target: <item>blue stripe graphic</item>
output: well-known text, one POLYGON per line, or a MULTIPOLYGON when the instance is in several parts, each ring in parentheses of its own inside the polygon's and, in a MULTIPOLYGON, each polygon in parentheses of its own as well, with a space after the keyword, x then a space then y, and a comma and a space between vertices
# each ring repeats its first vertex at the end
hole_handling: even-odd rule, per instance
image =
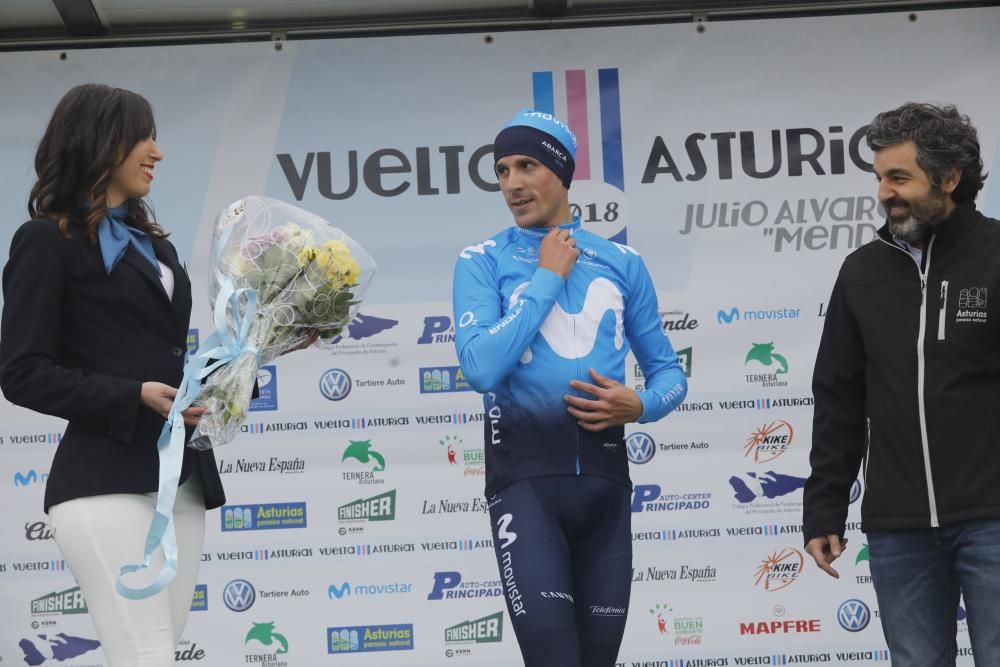
POLYGON ((619 76, 617 68, 599 69, 598 76, 600 95, 600 108, 604 178, 605 182, 615 186, 620 190, 624 191, 621 120, 619 86, 619 76))
POLYGON ((552 114, 555 114, 554 105, 554 92, 553 73, 550 71, 539 71, 532 74, 533 87, 534 109, 552 114))

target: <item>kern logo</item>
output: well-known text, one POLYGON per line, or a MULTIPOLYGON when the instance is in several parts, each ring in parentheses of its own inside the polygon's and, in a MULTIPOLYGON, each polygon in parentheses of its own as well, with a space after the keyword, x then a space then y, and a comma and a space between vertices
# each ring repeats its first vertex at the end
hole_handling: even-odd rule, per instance
POLYGON ((556 77, 554 71, 537 71, 532 73, 533 107, 537 111, 558 116, 564 119, 577 140, 573 195, 578 201, 571 202, 571 211, 585 223, 611 224, 618 232, 602 234, 615 243, 627 244, 627 220, 621 195, 625 192, 619 74, 618 68, 601 68, 595 73, 582 69, 565 70, 563 77, 556 77), (589 109, 588 87, 597 87, 598 109, 589 109), (565 96, 565 107, 556 108, 557 87, 565 96), (591 127, 599 131, 600 141, 592 141, 591 127))
POLYGON ((22 473, 21 471, 14 472, 13 479, 15 487, 26 486, 32 485, 39 482, 45 482, 49 476, 48 472, 39 473, 32 469, 26 473, 22 473))
POLYGON ((745 448, 745 457, 752 457, 755 463, 766 463, 772 461, 789 450, 793 440, 794 433, 791 424, 783 420, 778 420, 765 424, 754 431, 748 439, 745 448))
POLYGON ((366 652, 402 650, 414 650, 414 633, 412 624, 396 624, 394 625, 379 625, 336 627, 327 628, 328 654, 360 653, 366 652))
POLYGON ((391 521, 395 519, 396 499, 396 490, 392 490, 385 493, 370 497, 356 500, 343 505, 338 508, 338 521, 343 522, 366 522, 391 521))
POLYGON ((795 308, 746 309, 742 310, 737 307, 732 307, 727 310, 721 309, 717 310, 717 323, 720 325, 727 325, 742 321, 768 321, 794 319, 798 319, 801 314, 801 309, 795 308))
POLYGON ((78 586, 61 592, 54 592, 35 599, 31 601, 31 616, 36 616, 60 614, 87 614, 88 610, 81 590, 78 586))
POLYGON ((503 611, 480 618, 460 623, 445 629, 445 644, 480 643, 497 643, 502 642, 503 634, 503 611))
POLYGON ((319 387, 323 396, 329 400, 334 401, 339 401, 344 399, 350 394, 352 387, 352 381, 350 375, 344 370, 335 368, 326 371, 320 378, 319 387))
POLYGON ((769 555, 765 560, 761 561, 755 575, 755 585, 768 592, 773 592, 784 588, 797 581, 803 570, 804 562, 804 555, 796 548, 786 548, 769 555))
POLYGON ((429 316, 424 318, 424 327, 421 335, 417 340, 417 344, 425 345, 435 343, 435 344, 444 343, 453 344, 455 339, 454 329, 451 318, 447 316, 429 316))
POLYGON ((307 514, 305 502, 253 504, 235 506, 225 505, 220 513, 221 527, 222 532, 256 530, 307 528, 307 514))
POLYGON ((627 437, 625 442, 627 455, 630 462, 639 465, 647 463, 654 457, 656 450, 656 444, 650 435, 643 432, 636 432, 631 434, 627 437))
POLYGON ((837 613, 837 618, 840 625, 843 629, 852 632, 859 632, 865 629, 869 625, 872 615, 868 606, 862 601, 858 599, 849 599, 841 604, 838 608, 837 613))
POLYGON ((251 583, 243 579, 236 579, 228 583, 223 590, 223 600, 226 607, 232 611, 237 612, 243 612, 251 608, 256 600, 256 593, 255 589, 251 583))

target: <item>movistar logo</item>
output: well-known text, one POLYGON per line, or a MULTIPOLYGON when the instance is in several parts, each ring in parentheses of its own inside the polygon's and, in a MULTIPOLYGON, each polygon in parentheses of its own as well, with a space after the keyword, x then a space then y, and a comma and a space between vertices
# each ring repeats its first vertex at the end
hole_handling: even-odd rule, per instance
MULTIPOLYGON (((555 354, 567 359, 583 358, 591 354, 597 342, 598 330, 607 312, 611 311, 615 318, 614 346, 616 350, 621 350, 624 344, 623 327, 624 297, 613 282, 605 278, 596 278, 588 287, 583 306, 579 312, 574 314, 567 313, 558 303, 554 304, 539 333, 555 354)), ((518 303, 520 295, 527 287, 529 283, 525 282, 516 289, 509 299, 511 307, 518 303)), ((520 362, 526 364, 531 363, 533 356, 531 347, 523 353, 520 362)))
POLYGON ((331 599, 341 599, 343 596, 351 594, 351 587, 349 582, 344 582, 339 588, 334 585, 330 585, 328 589, 328 594, 331 599))

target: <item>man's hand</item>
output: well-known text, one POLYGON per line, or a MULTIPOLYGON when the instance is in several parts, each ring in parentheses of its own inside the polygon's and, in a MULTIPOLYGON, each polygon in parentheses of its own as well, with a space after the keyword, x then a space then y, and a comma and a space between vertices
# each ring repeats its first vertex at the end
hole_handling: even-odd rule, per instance
MULTIPOLYGON (((172 407, 178 389, 158 382, 144 382, 141 386, 140 396, 143 403, 162 417, 167 418, 172 407)), ((205 407, 189 407, 181 413, 184 419, 184 423, 189 426, 197 426, 201 416, 207 411, 205 407)))
POLYGON ((565 280, 570 273, 580 253, 576 246, 576 242, 568 230, 553 227, 541 242, 539 257, 539 267, 547 269, 557 274, 565 280))
POLYGON ((575 380, 569 383, 573 389, 595 396, 595 400, 590 400, 567 394, 563 399, 569 404, 568 411, 572 416, 576 417, 581 428, 595 432, 614 426, 634 422, 642 415, 644 407, 636 392, 624 385, 600 374, 591 367, 590 374, 597 385, 575 380))
POLYGON ((839 578, 839 573, 831 567, 831 563, 843 554, 848 542, 846 538, 841 541, 838 535, 833 534, 825 536, 817 537, 812 539, 806 544, 805 549, 814 559, 818 567, 831 576, 835 578, 839 578))

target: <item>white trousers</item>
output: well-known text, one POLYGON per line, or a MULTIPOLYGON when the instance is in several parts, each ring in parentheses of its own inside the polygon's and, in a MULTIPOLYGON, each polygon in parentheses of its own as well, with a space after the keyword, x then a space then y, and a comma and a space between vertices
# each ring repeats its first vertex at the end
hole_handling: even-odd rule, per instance
MULTIPOLYGON (((131 600, 120 596, 115 587, 121 565, 142 562, 145 540, 154 512, 157 494, 112 494, 80 498, 53 505, 49 513, 55 541, 81 589, 109 667, 166 667, 175 665, 174 652, 183 631, 191 605, 201 560, 206 512, 200 483, 191 476, 178 490, 174 513, 175 528, 178 545, 178 569, 176 577, 164 591, 143 600, 131 600)), ((125 581, 130 587, 139 588, 151 583, 163 562, 162 550, 158 550, 149 570, 127 575, 125 581)))

